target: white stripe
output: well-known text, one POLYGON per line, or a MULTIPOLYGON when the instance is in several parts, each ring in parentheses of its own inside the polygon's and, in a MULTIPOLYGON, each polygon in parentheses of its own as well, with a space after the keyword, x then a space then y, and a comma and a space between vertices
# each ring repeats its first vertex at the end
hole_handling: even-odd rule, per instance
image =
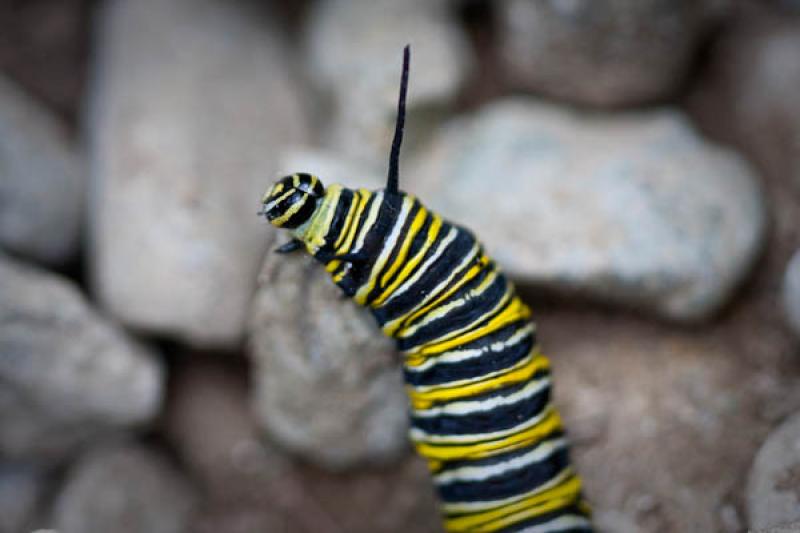
POLYGON ((568 441, 563 437, 558 437, 554 439, 544 441, 530 451, 506 461, 483 466, 467 466, 443 472, 434 476, 435 484, 444 485, 454 482, 464 482, 481 481, 493 477, 499 476, 509 471, 523 468, 550 458, 554 454, 566 447, 568 441))
POLYGON ((443 511, 449 514, 468 512, 483 511, 510 504, 527 498, 546 491, 566 481, 573 473, 572 468, 568 466, 558 474, 558 475, 532 490, 503 499, 497 500, 487 500, 471 502, 443 503, 442 507, 443 511))
MULTIPOLYGON (((370 230, 377 220, 379 213, 376 213, 371 223, 366 227, 360 230, 355 246, 351 248, 351 253, 356 253, 363 247, 365 239, 370 230)), ((383 196, 383 192, 376 192, 374 195, 373 203, 370 208, 365 219, 365 225, 372 217, 374 210, 379 210, 382 203, 383 196)), ((358 220, 353 220, 353 224, 358 224, 358 220)))
MULTIPOLYGON (((459 265, 451 271, 451 273, 435 287, 425 295, 426 296, 409 311, 398 318, 384 324, 382 330, 391 336, 403 336, 405 330, 401 330, 397 332, 393 332, 396 326, 416 314, 418 310, 423 308, 436 298, 445 287, 472 262, 480 250, 479 244, 475 243, 469 253, 464 257, 459 265)), ((420 267, 415 277, 405 283, 413 283, 423 274, 429 265, 430 260, 420 267)), ((382 304, 383 307, 395 296, 396 292, 387 301, 382 304)), ((439 258, 437 254, 433 259, 439 258)), ((442 245, 447 246, 443 241, 442 245)))
POLYGON ((524 339, 528 334, 532 334, 534 330, 533 324, 528 324, 520 329, 505 341, 499 341, 479 349, 459 350, 448 352, 444 352, 438 355, 429 357, 425 362, 418 366, 404 368, 408 371, 413 372, 422 372, 427 370, 439 363, 454 363, 463 361, 481 356, 489 352, 497 353, 511 347, 524 339))
MULTIPOLYGON (((400 212, 389 235, 384 243, 379 256, 373 264, 369 274, 366 278, 364 283, 359 287, 354 298, 358 302, 367 297, 369 293, 377 286, 378 282, 377 278, 384 266, 388 258, 395 246, 413 204, 409 197, 404 197, 400 212)), ((357 251, 363 244, 364 237, 370 231, 366 228, 359 236, 359 242, 353 251, 357 251)))
POLYGON ((545 523, 531 526, 521 530, 520 533, 554 533, 580 527, 590 529, 591 525, 590 521, 584 517, 575 515, 564 515, 545 523))
MULTIPOLYGON (((483 285, 479 293, 477 287, 472 289, 463 297, 453 301, 445 305, 440 306, 428 313, 418 322, 403 329, 397 336, 405 338, 415 334, 419 329, 428 325, 434 321, 443 318, 453 310, 464 305, 471 300, 479 297, 490 288, 499 276, 499 272, 494 271, 489 274, 489 278, 481 281, 483 285)), ((438 292, 435 288, 430 294, 435 294, 438 292)), ((454 272, 458 272, 457 268, 454 272)))
MULTIPOLYGON (((488 411, 500 406, 504 406, 511 405, 533 396, 548 386, 550 379, 546 376, 529 382, 521 389, 507 396, 497 396, 491 397, 485 400, 471 401, 455 401, 442 406, 428 409, 413 411, 414 416, 422 418, 430 418, 442 415, 463 415, 477 412, 488 411)), ((504 373, 507 369, 503 369, 493 374, 504 373)), ((481 377, 492 377, 492 375, 485 375, 481 377)))
POLYGON ((522 431, 538 424, 547 416, 548 416, 553 408, 552 403, 548 403, 536 416, 524 421, 520 424, 504 430, 492 432, 474 434, 458 435, 448 435, 430 434, 418 428, 412 427, 409 431, 409 435, 411 439, 417 442, 453 444, 464 443, 473 443, 492 440, 502 438, 522 431))
POLYGON ((434 263, 443 254, 445 250, 455 239, 458 233, 455 227, 452 226, 446 237, 441 241, 440 245, 435 254, 420 266, 414 276, 405 281, 384 303, 383 306, 385 306, 395 298, 406 291, 411 286, 423 275, 433 262, 434 263))

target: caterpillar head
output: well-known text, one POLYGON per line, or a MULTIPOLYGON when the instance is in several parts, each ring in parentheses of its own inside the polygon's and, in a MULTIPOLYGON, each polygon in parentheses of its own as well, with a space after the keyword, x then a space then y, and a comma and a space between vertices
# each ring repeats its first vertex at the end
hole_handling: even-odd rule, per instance
POLYGON ((304 173, 299 173, 283 177, 277 181, 262 197, 262 208, 258 214, 263 216, 273 225, 280 228, 294 229, 307 222, 314 212, 317 206, 318 200, 324 196, 325 189, 318 177, 304 173))

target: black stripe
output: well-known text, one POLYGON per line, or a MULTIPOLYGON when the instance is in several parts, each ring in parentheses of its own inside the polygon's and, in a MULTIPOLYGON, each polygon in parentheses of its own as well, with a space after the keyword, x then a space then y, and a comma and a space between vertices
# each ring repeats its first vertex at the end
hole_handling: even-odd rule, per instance
POLYGON ((354 192, 349 189, 342 189, 334 213, 329 230, 326 236, 326 242, 315 257, 326 263, 332 259, 334 251, 334 245, 343 232, 348 229, 344 226, 348 214, 354 202, 354 192))
MULTIPOLYGON (((416 282, 404 292, 373 311, 374 315, 381 326, 393 319, 407 313, 419 305, 424 298, 428 296, 436 297, 430 293, 442 279, 447 278, 450 274, 463 260, 475 243, 474 238, 470 233, 462 231, 459 228, 454 239, 435 262, 429 266, 416 282)), ((437 253, 450 229, 449 224, 443 224, 442 231, 432 247, 428 250, 420 264, 421 265, 432 256, 437 253)))
MULTIPOLYGON (((560 509, 535 517, 523 520, 500 530, 497 532, 508 533, 518 532, 533 526, 544 524, 561 516, 572 515, 587 517, 586 513, 582 512, 576 502, 568 505, 560 509)), ((586 527, 579 527, 560 530, 556 533, 592 533, 593 529, 590 525, 586 527)))
MULTIPOLYGON (((408 369, 404 370, 405 382, 413 386, 427 386, 468 379, 475 378, 488 373, 511 367, 530 354, 536 340, 531 333, 522 338, 514 345, 499 352, 488 351, 480 356, 466 360, 450 363, 437 363, 429 369, 421 372, 415 372, 408 369)), ((512 334, 518 331, 514 329, 512 334)))
POLYGON ((491 465, 507 461, 525 454, 539 446, 542 442, 559 438, 564 437, 565 433, 561 427, 555 429, 545 436, 539 441, 529 444, 522 448, 508 451, 502 451, 494 455, 478 459, 469 459, 446 461, 434 473, 440 473, 466 466, 473 466, 478 467, 491 465))
MULTIPOLYGON (((471 413, 466 415, 441 415, 434 417, 411 417, 411 426, 433 435, 460 435, 481 434, 510 429, 540 414, 550 401, 550 384, 545 384, 544 388, 532 396, 509 405, 498 406, 490 410, 471 413)), ((515 385, 494 391, 489 397, 496 398, 507 397, 528 385, 531 381, 527 381, 519 386, 515 385)), ((471 397, 460 401, 477 401, 471 397)))
POLYGON ((408 233, 414 218, 420 210, 421 206, 418 202, 414 202, 410 210, 408 215, 404 221, 404 224, 400 231, 399 236, 388 258, 380 272, 375 275, 376 281, 374 287, 367 296, 367 303, 371 302, 378 298, 383 291, 384 286, 379 282, 385 273, 391 266, 395 262, 400 251, 405 237, 408 233))
MULTIPOLYGON (((436 342, 451 333, 475 324, 468 330, 464 331, 464 334, 477 328, 479 323, 485 322, 481 318, 489 318, 500 311, 491 312, 501 302, 504 296, 509 295, 508 301, 502 308, 506 308, 512 299, 507 280, 503 275, 498 275, 494 281, 487 287, 480 297, 469 300, 459 307, 452 309, 443 316, 418 329, 413 335, 399 340, 398 345, 399 349, 403 350, 429 343, 436 342)), ((439 308, 448 302, 466 296, 471 288, 463 287, 446 301, 435 307, 439 308)))
POLYGON ((304 203, 298 212, 295 213, 288 218, 282 225, 283 228, 293 229, 298 227, 308 220, 313 214, 317 207, 317 200, 309 195, 304 195, 305 197, 304 203))
POLYGON ((445 502, 475 502, 497 500, 511 497, 532 491, 552 480, 570 464, 568 448, 563 447, 552 454, 544 460, 529 465, 523 468, 515 469, 485 480, 466 482, 454 482, 438 487, 440 498, 445 502))

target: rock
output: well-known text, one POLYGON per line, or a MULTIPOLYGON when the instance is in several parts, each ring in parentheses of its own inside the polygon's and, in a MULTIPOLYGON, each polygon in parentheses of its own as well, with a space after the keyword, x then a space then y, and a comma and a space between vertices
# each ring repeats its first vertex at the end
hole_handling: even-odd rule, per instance
POLYGON ((287 459, 271 447, 259 440, 260 432, 251 413, 246 376, 218 358, 206 357, 191 352, 174 369, 171 393, 166 416, 167 435, 193 479, 199 482, 204 498, 188 529, 193 532, 220 531, 233 533, 255 531, 278 531, 285 528, 287 523, 275 508, 276 493, 287 486, 284 478, 289 467, 287 459))
POLYGON ((31 530, 33 520, 45 488, 45 476, 41 469, 32 464, 4 462, 0 461, 0 533, 14 533, 31 530))
MULTIPOLYGON (((255 406, 261 426, 275 440, 293 452, 328 468, 337 469, 395 459, 407 449, 406 399, 393 343, 384 337, 368 312, 342 296, 320 264, 305 254, 286 256, 271 253, 266 256, 253 306, 250 327, 250 353, 255 365, 255 406)), ((321 154, 296 154, 283 166, 318 174, 326 185, 338 182, 353 187, 380 188, 383 180, 354 169, 352 175, 337 175, 334 170, 358 167, 321 154)))
POLYGON ((795 253, 788 267, 786 272, 783 291, 783 298, 787 316, 790 325, 798 336, 800 336, 800 250, 795 253))
POLYGON ((795 522, 793 523, 754 531, 754 533, 796 533, 800 532, 800 522, 795 522))
POLYGON ((73 468, 54 504, 53 522, 59 533, 106 533, 112 531, 119 533, 180 533, 185 531, 193 505, 193 495, 186 481, 163 457, 151 450, 136 445, 128 444, 91 451, 73 468))
POLYGON ((367 532, 436 531, 439 523, 433 495, 425 464, 416 457, 373 471, 369 469, 344 474, 328 472, 289 458, 270 443, 259 439, 259 433, 249 409, 250 404, 243 369, 219 359, 192 353, 175 366, 166 419, 169 439, 193 478, 201 482, 203 498, 188 530, 197 533, 248 533, 256 531, 284 531, 290 526, 291 531, 305 532, 328 531, 367 532), (378 505, 381 513, 371 513, 378 505))
POLYGON ((91 91, 89 128, 92 159, 92 270, 94 287, 102 304, 125 324, 148 331, 176 336, 194 345, 233 346, 240 340, 261 257, 266 247, 262 223, 255 215, 260 197, 274 175, 282 143, 302 140, 306 128, 296 88, 282 59, 282 45, 261 5, 213 0, 179 0, 175 2, 118 0, 111 2, 100 22, 94 84, 91 91))
POLYGON ((73 257, 77 249, 84 207, 85 181, 82 162, 61 124, 46 110, 27 96, 8 80, 0 76, 0 246, 15 253, 37 261, 53 264, 62 263, 73 257))
POLYGON ((92 438, 149 422, 157 413, 162 395, 164 372, 154 354, 125 334, 116 326, 96 314, 71 282, 0 256, 0 383, 0 455, 11 458, 37 458, 44 461, 61 459, 92 438))
POLYGON ((709 58, 709 66, 692 92, 689 106, 705 128, 716 137, 736 145, 770 175, 794 181, 800 187, 800 101, 797 97, 797 88, 800 84, 800 63, 797 59, 797 52, 800 48, 800 18, 751 9, 745 12, 713 46, 709 58))
POLYGON ((747 488, 747 505, 750 527, 755 529, 772 527, 800 520, 800 415, 794 415, 782 424, 769 435, 756 456, 749 476, 747 488))
MULTIPOLYGON (((756 358, 748 360, 745 348, 734 338, 725 339, 708 328, 698 333, 643 321, 621 320, 619 315, 604 313, 587 314, 584 310, 554 313, 535 309, 544 349, 553 364, 555 402, 565 419, 565 425, 572 442, 574 463, 584 482, 586 495, 592 506, 598 531, 648 533, 745 531, 746 519, 737 510, 742 484, 761 439, 773 424, 759 413, 789 395, 795 410, 798 403, 796 376, 772 379, 768 387, 759 385, 766 378, 762 363, 756 358)), ((746 324, 752 335, 765 330, 764 324, 746 324)))
POLYGON ((498 15, 498 50, 512 83, 520 87, 572 103, 600 106, 634 105, 666 99, 674 95, 684 81, 697 49, 710 23, 728 2, 724 0, 682 1, 649 0, 633 2, 626 0, 593 1, 589 0, 554 0, 538 2, 527 0, 506 0, 496 4, 498 15))
POLYGON ((308 73, 321 95, 330 95, 332 111, 316 113, 323 125, 325 146, 371 166, 369 170, 385 172, 396 117, 403 46, 411 44, 410 86, 408 94, 409 128, 405 151, 413 150, 414 143, 424 142, 424 134, 440 121, 445 111, 453 102, 471 66, 470 48, 465 36, 443 0, 415 0, 404 2, 388 0, 323 0, 312 4, 307 31, 307 55, 308 73), (328 124, 323 120, 330 115, 328 124))
POLYGON ((195 478, 202 482, 208 494, 216 498, 225 498, 232 501, 241 500, 251 489, 245 481, 249 478, 275 479, 286 470, 286 459, 258 441, 261 433, 251 412, 246 377, 228 366, 192 354, 187 363, 176 368, 171 396, 167 411, 167 429, 170 439, 195 478))
POLYGON ((472 228, 504 270, 521 283, 547 287, 560 291, 576 291, 597 299, 645 309, 675 320, 703 319, 723 305, 748 272, 759 251, 765 228, 765 211, 760 190, 748 165, 734 153, 711 144, 698 136, 681 113, 671 110, 605 115, 570 112, 531 100, 511 99, 486 107, 470 119, 456 120, 443 130, 417 165, 401 179, 401 186, 447 217, 472 228))

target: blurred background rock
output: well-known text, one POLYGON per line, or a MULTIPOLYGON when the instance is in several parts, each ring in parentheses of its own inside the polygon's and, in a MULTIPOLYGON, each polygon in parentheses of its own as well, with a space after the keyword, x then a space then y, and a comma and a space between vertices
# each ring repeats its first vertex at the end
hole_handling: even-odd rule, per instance
POLYGON ((403 155, 402 187, 478 234, 532 304, 546 352, 553 358, 557 401, 565 417, 601 532, 688 532, 789 531, 800 518, 800 3, 788 0, 458 0, 410 1, 324 0, 5 0, 0 12, 0 533, 53 529, 63 532, 361 532, 438 531, 440 526, 426 469, 406 444, 405 399, 393 349, 364 311, 340 297, 321 269, 304 257, 279 258, 267 252, 284 239, 254 216, 261 193, 281 173, 303 170, 352 186, 381 187, 394 117, 402 47, 413 44, 407 142, 403 155))

